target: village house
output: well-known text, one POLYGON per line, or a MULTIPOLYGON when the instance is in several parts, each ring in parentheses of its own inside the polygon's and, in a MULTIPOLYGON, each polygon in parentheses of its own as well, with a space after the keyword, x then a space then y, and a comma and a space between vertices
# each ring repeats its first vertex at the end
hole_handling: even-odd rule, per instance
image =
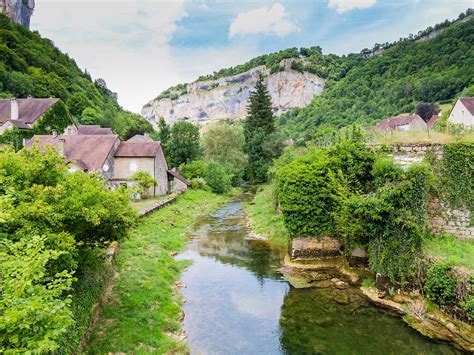
MULTIPOLYGON (((69 171, 80 169, 86 172, 98 171, 107 181, 110 188, 115 188, 121 185, 131 186, 136 182, 129 180, 137 171, 145 171, 155 178, 157 185, 149 190, 147 195, 152 196, 162 195, 172 192, 183 192, 189 187, 189 183, 176 172, 168 169, 165 157, 160 143, 155 141, 131 141, 121 142, 118 136, 113 134, 80 134, 80 132, 97 133, 97 130, 89 129, 85 130, 78 126, 78 134, 50 135, 36 135, 28 142, 27 146, 37 145, 42 149, 49 145, 65 156, 67 162, 72 164, 69 171)), ((99 132, 107 133, 109 129, 103 129, 99 132)))
POLYGON ((14 99, 0 99, 0 135, 7 129, 13 128, 24 129, 31 129, 41 120, 45 113, 49 111, 59 100, 55 98, 38 99, 36 98, 18 99, 12 98, 14 99))
POLYGON ((376 124, 377 129, 382 130, 392 130, 407 131, 426 130, 428 126, 426 122, 417 114, 410 115, 404 114, 388 119, 384 120, 376 124))
POLYGON ((467 127, 474 127, 474 97, 463 97, 458 99, 449 116, 448 117, 448 122, 454 124, 461 124, 467 127))

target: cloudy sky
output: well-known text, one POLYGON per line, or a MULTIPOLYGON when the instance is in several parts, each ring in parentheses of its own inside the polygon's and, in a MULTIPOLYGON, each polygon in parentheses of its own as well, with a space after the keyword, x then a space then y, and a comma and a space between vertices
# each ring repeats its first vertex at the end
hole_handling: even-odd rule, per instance
POLYGON ((104 78, 111 90, 118 92, 120 104, 131 111, 139 112, 144 104, 167 88, 178 83, 194 81, 199 75, 211 73, 216 70, 242 63, 258 55, 292 47, 321 45, 324 53, 344 54, 358 51, 377 42, 392 41, 447 19, 455 18, 461 12, 474 5, 474 0, 279 0, 275 1, 219 0, 37 0, 31 27, 55 42, 58 47, 75 59, 81 68, 86 68, 94 78, 104 78))

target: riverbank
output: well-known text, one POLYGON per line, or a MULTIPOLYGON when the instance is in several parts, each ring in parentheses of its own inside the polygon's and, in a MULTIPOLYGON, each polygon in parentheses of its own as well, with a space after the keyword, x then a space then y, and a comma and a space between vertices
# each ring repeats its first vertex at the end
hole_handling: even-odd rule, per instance
POLYGON ((227 197, 200 190, 191 190, 178 197, 176 203, 143 218, 131 232, 130 237, 122 243, 115 267, 115 273, 111 288, 100 311, 99 319, 91 331, 89 342, 84 348, 85 352, 99 353, 118 352, 155 352, 159 353, 178 352, 187 352, 187 346, 180 341, 182 313, 181 309, 182 301, 176 286, 182 270, 189 264, 185 260, 175 260, 174 255, 184 249, 187 239, 183 234, 199 215, 209 213, 226 201, 227 197))
POLYGON ((271 185, 264 185, 259 188, 253 201, 246 203, 245 209, 248 225, 251 231, 257 239, 265 239, 275 243, 286 248, 288 246, 289 234, 284 225, 283 215, 275 210, 274 203, 273 190, 271 185))
MULTIPOLYGON (((474 351, 474 341, 472 337, 472 326, 457 320, 447 314, 437 307, 427 307, 428 302, 419 295, 408 302, 406 296, 402 302, 396 302, 401 297, 397 297, 395 301, 385 297, 385 293, 369 292, 369 288, 361 287, 361 290, 368 299, 380 307, 389 309, 393 312, 403 315, 403 320, 410 326, 429 338, 442 340, 450 342, 465 351, 474 351)), ((311 260, 294 262, 286 255, 284 273, 288 281, 295 287, 313 287, 317 284, 317 280, 308 279, 306 275, 312 275, 317 270, 335 269, 347 277, 347 281, 355 285, 360 283, 362 279, 373 277, 373 273, 366 269, 356 269, 350 268, 348 262, 344 256, 319 260, 311 260), (301 276, 301 271, 308 271, 303 278, 301 276)), ((276 239, 287 232, 283 222, 283 216, 278 214, 274 208, 271 187, 267 186, 258 192, 252 203, 248 204, 247 210, 248 226, 255 229, 255 233, 269 240, 276 239)), ((435 254, 437 258, 449 261, 455 266, 461 266, 472 270, 472 258, 468 254, 472 247, 471 241, 460 241, 447 236, 442 238, 438 237, 432 240, 425 240, 425 245, 423 259, 435 254)))

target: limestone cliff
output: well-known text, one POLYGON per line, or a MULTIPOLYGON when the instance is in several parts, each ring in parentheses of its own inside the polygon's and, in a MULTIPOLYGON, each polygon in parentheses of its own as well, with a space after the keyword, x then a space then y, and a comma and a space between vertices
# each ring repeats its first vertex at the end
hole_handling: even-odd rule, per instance
POLYGON ((30 25, 30 19, 33 13, 35 6, 35 0, 0 0, 0 12, 8 16, 12 21, 21 25, 29 29, 30 25))
POLYGON ((204 124, 226 118, 237 119, 245 117, 250 94, 261 73, 265 76, 265 82, 272 98, 275 115, 281 114, 293 108, 307 106, 315 95, 319 95, 324 87, 324 79, 307 72, 301 72, 290 69, 288 62, 282 71, 271 74, 269 69, 264 66, 260 66, 239 74, 220 78, 215 80, 197 81, 190 84, 180 85, 146 104, 142 111, 142 115, 155 125, 160 117, 164 117, 168 123, 186 119, 192 122, 204 124))

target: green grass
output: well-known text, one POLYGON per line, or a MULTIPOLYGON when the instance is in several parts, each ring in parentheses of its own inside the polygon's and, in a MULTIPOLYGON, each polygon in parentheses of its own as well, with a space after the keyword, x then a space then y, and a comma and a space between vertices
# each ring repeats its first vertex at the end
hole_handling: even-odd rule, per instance
POLYGON ((425 240, 423 249, 424 253, 434 257, 446 260, 456 266, 462 266, 474 271, 474 240, 459 240, 452 236, 445 235, 447 236, 432 237, 425 240))
POLYGON ((447 144, 461 141, 466 142, 470 142, 474 141, 474 133, 469 132, 465 134, 457 135, 430 130, 429 136, 427 131, 402 131, 384 132, 376 131, 369 133, 369 138, 370 142, 387 145, 396 144, 447 144))
POLYGON ((181 270, 187 265, 187 261, 177 261, 170 254, 183 250, 188 239, 182 234, 195 220, 198 215, 211 212, 228 198, 224 196, 220 196, 201 190, 190 190, 178 198, 176 203, 143 218, 131 232, 130 237, 122 243, 116 266, 117 272, 116 278, 113 282, 113 288, 102 307, 99 319, 92 330, 88 346, 84 349, 86 353, 145 353, 179 353, 186 352, 186 345, 170 338, 165 333, 178 333, 181 328, 181 296, 172 288, 179 279, 181 270))
POLYGON ((273 189, 271 185, 265 185, 259 189, 252 203, 248 204, 246 208, 247 215, 251 222, 251 224, 256 233, 261 235, 278 244, 286 246, 289 240, 289 234, 284 224, 283 215, 275 210, 274 205, 273 189))

